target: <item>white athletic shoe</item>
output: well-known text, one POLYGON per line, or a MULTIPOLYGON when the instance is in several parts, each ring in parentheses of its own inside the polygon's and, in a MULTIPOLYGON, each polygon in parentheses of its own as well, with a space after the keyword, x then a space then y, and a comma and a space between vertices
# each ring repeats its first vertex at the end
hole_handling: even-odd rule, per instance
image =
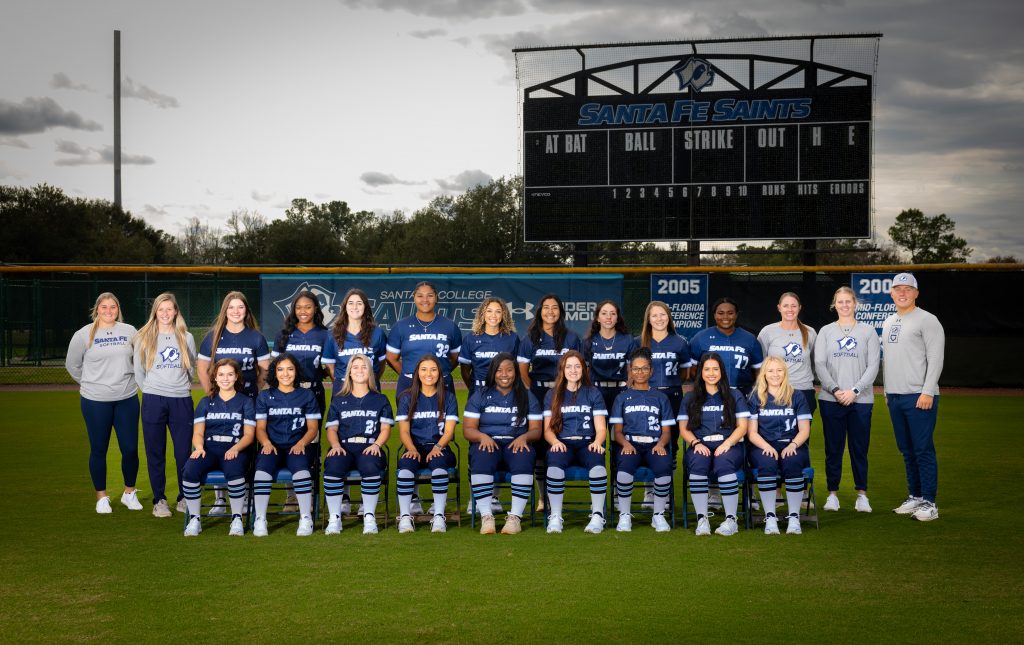
POLYGON ((201 523, 199 517, 193 516, 189 521, 184 531, 184 536, 189 537, 197 537, 202 531, 201 523))
POLYGON ((216 498, 213 505, 210 508, 208 512, 208 516, 223 516, 227 515, 227 509, 226 500, 223 498, 216 498))
POLYGON ((363 534, 378 534, 378 528, 375 517, 373 514, 366 513, 363 517, 363 534))
POLYGON ((765 527, 764 531, 765 535, 780 535, 777 518, 774 514, 768 514, 765 519, 765 527))
POLYGON ((710 492, 708 499, 708 507, 715 509, 723 509, 721 494, 717 490, 714 492, 710 492))
POLYGON ((828 496, 823 508, 826 511, 831 511, 835 512, 840 510, 840 503, 837 495, 832 493, 831 492, 828 496))
POLYGON ((596 534, 603 532, 606 523, 603 516, 594 512, 590 517, 590 520, 584 530, 585 533, 596 534))
POLYGON ((137 491, 132 491, 123 493, 120 502, 130 510, 142 510, 143 506, 139 501, 137 495, 137 491))
POLYGON ((340 515, 349 515, 351 512, 351 500, 347 494, 343 494, 342 501, 340 508, 340 515))
POLYGON ((641 507, 642 510, 652 510, 654 500, 653 487, 650 486, 646 487, 641 507))
POLYGON ((398 525, 398 529, 399 533, 411 533, 415 531, 415 528, 412 516, 410 515, 403 515, 400 519, 398 525))
POLYGON ((711 535, 710 523, 707 516, 702 515, 697 518, 697 526, 695 532, 695 536, 707 536, 711 535))
POLYGON ((798 535, 802 533, 801 525, 799 515, 795 514, 790 514, 788 517, 787 534, 798 535))
POLYGON ((671 530, 671 526, 665 518, 663 513, 654 513, 652 516, 651 526, 658 532, 667 532, 671 530))
POLYGON ((112 514, 112 509, 109 496, 103 496, 96 501, 95 509, 98 514, 112 514))
POLYGON ((715 533, 724 536, 732 536, 738 532, 738 525, 735 517, 731 516, 727 516, 724 522, 716 528, 715 533))
POLYGON ((860 512, 867 513, 871 513, 872 509, 869 503, 868 497, 862 494, 858 494, 855 504, 855 511, 860 512))
POLYGON ((435 516, 439 514, 443 514, 443 512, 439 513, 436 507, 436 503, 432 503, 428 510, 427 509, 427 514, 432 515, 430 516, 435 516))
POLYGON ((240 515, 235 515, 232 520, 229 531, 229 536, 244 536, 244 524, 240 515))
POLYGON ((252 535, 255 537, 264 537, 268 536, 268 531, 267 522, 266 518, 256 518, 254 524, 252 535))
POLYGON ((632 515, 627 513, 623 513, 619 515, 619 520, 616 527, 616 532, 631 532, 632 524, 632 515))
POLYGON ((431 533, 445 533, 447 529, 445 516, 442 514, 434 514, 431 524, 431 533))
POLYGON ((187 512, 187 505, 184 499, 180 499, 182 500, 178 500, 175 509, 178 513, 183 513, 187 512))
POLYGON ((325 531, 325 535, 336 535, 342 532, 341 515, 332 515, 330 518, 325 531))
POLYGON ((289 494, 286 498, 281 510, 286 513, 292 513, 299 512, 299 508, 297 498, 294 494, 289 494))
POLYGON ((414 515, 418 515, 423 514, 423 508, 421 500, 418 495, 414 495, 411 502, 410 507, 410 514, 414 515))
POLYGON ((357 509, 356 515, 362 516, 365 514, 364 511, 364 504, 360 503, 357 509))
POLYGON ((893 510, 894 513, 902 515, 912 515, 925 501, 922 497, 909 496, 906 500, 893 510))
POLYGON ((160 500, 153 506, 152 513, 155 517, 164 518, 171 517, 172 513, 166 501, 167 500, 160 500))
POLYGON ((925 500, 912 515, 913 519, 920 521, 930 521, 937 520, 939 516, 936 504, 925 500))
POLYGON ((492 514, 501 513, 503 512, 503 508, 502 504, 496 496, 492 496, 491 501, 491 506, 492 514))
POLYGON ((311 516, 305 515, 300 517, 299 525, 296 532, 296 535, 302 537, 310 536, 313 531, 313 522, 311 516))
POLYGON ((562 516, 553 514, 551 514, 548 519, 546 532, 550 534, 558 533, 562 533, 564 524, 562 516))
POLYGON ((750 507, 752 511, 760 511, 761 509, 761 505, 759 500, 755 499, 753 499, 750 503, 750 507))

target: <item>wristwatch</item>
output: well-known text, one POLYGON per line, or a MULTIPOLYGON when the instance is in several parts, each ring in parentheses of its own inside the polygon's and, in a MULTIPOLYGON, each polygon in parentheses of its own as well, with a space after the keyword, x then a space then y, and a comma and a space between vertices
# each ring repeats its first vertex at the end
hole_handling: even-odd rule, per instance
POLYGON ((851 391, 856 395, 857 395, 858 397, 861 392, 858 388, 854 387, 851 391))
POLYGON ((841 388, 837 387, 833 387, 831 391, 831 394, 835 395, 841 388))

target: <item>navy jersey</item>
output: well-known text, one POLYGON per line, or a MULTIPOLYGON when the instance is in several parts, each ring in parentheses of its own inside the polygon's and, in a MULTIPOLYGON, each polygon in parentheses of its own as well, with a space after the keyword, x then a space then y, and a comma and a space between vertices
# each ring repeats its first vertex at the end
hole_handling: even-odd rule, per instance
MULTIPOLYGON (((592 386, 583 386, 576 392, 566 391, 561 405, 562 427, 558 437, 580 437, 592 441, 596 435, 594 424, 594 417, 599 416, 607 418, 608 416, 603 396, 597 388, 592 386)), ((554 390, 549 390, 545 398, 544 407, 544 418, 550 418, 552 414, 551 408, 554 390)))
POLYGON ((256 420, 266 420, 268 434, 272 443, 276 445, 287 445, 296 443, 307 431, 307 420, 320 420, 321 414, 315 396, 309 389, 297 388, 287 394, 275 388, 271 388, 261 392, 257 397, 255 405, 256 420))
MULTIPOLYGON (((666 387, 681 388, 682 380, 681 371, 692 365, 689 343, 685 338, 676 334, 669 334, 660 342, 652 338, 650 348, 652 355, 652 371, 649 383, 651 387, 662 388, 666 387)), ((640 345, 639 338, 636 345, 640 345)))
POLYGON ((623 434, 629 436, 645 436, 659 439, 663 428, 675 425, 675 416, 668 397, 663 393, 655 389, 639 390, 628 388, 619 394, 614 401, 610 415, 609 424, 623 424, 623 434))
MULTIPOLYGON (((723 427, 723 404, 720 391, 708 396, 702 408, 701 421, 701 426, 692 432, 701 440, 706 436, 719 434, 730 435, 736 427, 723 427)), ((730 389, 728 396, 733 396, 736 419, 751 417, 745 397, 735 389, 730 389)), ((685 395, 679 411, 678 420, 681 427, 686 427, 689 418, 688 413, 689 405, 693 398, 692 392, 685 395)))
POLYGON ((395 422, 410 421, 410 432, 414 443, 419 445, 436 443, 442 436, 446 421, 459 421, 459 415, 455 393, 446 392, 444 414, 440 413, 436 394, 429 397, 423 394, 419 394, 415 412, 411 421, 409 417, 409 410, 411 406, 411 393, 407 391, 399 397, 395 422))
POLYGON ((333 397, 328 411, 326 427, 336 429, 340 440, 361 437, 373 441, 379 436, 382 424, 394 425, 392 407, 388 397, 378 392, 369 391, 364 397, 357 397, 350 393, 349 395, 333 397))
POLYGON ((403 370, 407 378, 412 378, 412 370, 423 354, 433 354, 438 358, 442 369, 442 377, 448 377, 451 371, 448 354, 459 354, 462 342, 462 332, 452 320, 438 314, 430 323, 423 324, 415 315, 403 319, 396 323, 392 329, 387 342, 387 351, 400 355, 403 370))
POLYGON ((255 397, 257 389, 257 363, 271 359, 266 338, 258 330, 246 328, 236 334, 224 329, 217 347, 216 356, 211 356, 212 348, 212 331, 207 333, 200 346, 197 358, 212 363, 225 358, 235 359, 241 366, 241 378, 247 395, 255 397))
POLYGON ((812 415, 809 406, 801 390, 794 390, 791 405, 787 407, 779 405, 771 394, 767 393, 767 401, 765 405, 761 406, 756 391, 750 396, 749 402, 750 418, 757 421, 757 433, 768 442, 789 441, 796 437, 798 430, 798 420, 812 420, 812 415))
POLYGON ((589 367, 591 380, 595 382, 622 382, 627 380, 627 363, 629 355, 638 347, 638 343, 632 336, 616 332, 615 338, 608 340, 597 334, 593 335, 584 346, 584 356, 589 367))
POLYGON ((459 357, 459 363, 472 366, 473 379, 477 385, 482 385, 486 378, 492 360, 499 352, 507 352, 517 357, 520 349, 520 338, 516 335, 511 333, 492 335, 484 333, 478 334, 471 334, 464 336, 459 357))
POLYGON ((503 396, 497 388, 482 387, 476 390, 470 397, 466 405, 465 417, 479 419, 479 431, 496 438, 514 438, 529 431, 528 421, 539 421, 543 419, 542 409, 535 396, 528 392, 528 410, 526 419, 517 418, 516 400, 514 390, 503 396))
POLYGON ((582 344, 577 334, 568 329, 562 351, 556 350, 554 338, 546 332, 541 332, 541 339, 539 345, 535 346, 529 336, 523 337, 517 362, 527 362, 530 366, 528 373, 532 383, 542 382, 549 383, 555 381, 558 363, 564 353, 570 350, 582 351, 582 344))
POLYGON ((754 335, 741 328, 736 328, 732 335, 726 335, 715 327, 710 327, 697 333, 690 342, 690 354, 697 360, 706 353, 712 352, 720 354, 724 363, 731 387, 746 388, 753 384, 752 370, 760 368, 763 361, 762 348, 754 335))
POLYGON ((229 400, 225 401, 217 395, 203 397, 197 405, 194 415, 194 424, 205 423, 204 435, 205 442, 228 443, 233 444, 238 442, 244 434, 244 426, 256 427, 254 402, 248 397, 237 393, 229 400))
POLYGON ((292 331, 283 347, 281 347, 280 339, 277 340, 277 345, 271 353, 272 358, 286 352, 292 354, 299 362, 299 373, 296 379, 302 382, 320 382, 322 375, 320 368, 324 351, 329 333, 325 326, 315 327, 304 333, 297 328, 292 331))
POLYGON ((362 354, 370 358, 373 365, 375 373, 379 375, 383 370, 384 363, 386 356, 386 336, 380 327, 375 327, 371 335, 370 343, 368 347, 361 344, 358 337, 346 331, 344 339, 343 347, 339 348, 333 334, 329 334, 325 346, 322 361, 323 365, 334 365, 333 396, 337 396, 342 386, 349 359, 353 355, 362 354))

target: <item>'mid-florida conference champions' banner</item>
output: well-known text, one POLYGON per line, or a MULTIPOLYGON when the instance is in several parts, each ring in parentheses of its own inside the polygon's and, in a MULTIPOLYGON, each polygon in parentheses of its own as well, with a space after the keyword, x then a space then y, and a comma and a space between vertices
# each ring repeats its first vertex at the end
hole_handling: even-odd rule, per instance
POLYGON ((622 303, 622 274, 576 276, 572 275, 502 274, 474 274, 460 275, 426 274, 392 275, 333 274, 329 275, 265 275, 261 277, 261 326, 269 339, 279 330, 292 300, 299 291, 308 289, 318 296, 328 327, 342 309, 344 295, 350 288, 359 288, 367 294, 377 323, 388 333, 397 321, 413 314, 415 310, 412 300, 414 286, 425 279, 436 286, 438 291, 437 312, 455 321, 464 334, 470 332, 477 307, 484 298, 493 296, 500 297, 508 303, 519 335, 523 336, 537 313, 535 309, 538 299, 545 294, 554 293, 562 299, 566 310, 566 324, 582 337, 588 332, 598 302, 607 298, 622 303))

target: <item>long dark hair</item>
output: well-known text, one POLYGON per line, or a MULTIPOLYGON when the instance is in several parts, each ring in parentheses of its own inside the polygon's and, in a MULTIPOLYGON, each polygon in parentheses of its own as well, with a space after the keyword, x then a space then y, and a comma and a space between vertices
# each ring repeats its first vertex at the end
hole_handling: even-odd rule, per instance
POLYGON ((598 303, 594 311, 594 319, 591 324, 586 340, 588 345, 594 336, 599 334, 601 326, 597 316, 605 305, 612 305, 616 313, 616 320, 615 331, 619 334, 629 335, 628 329, 623 318, 620 306, 613 300, 607 299, 598 303))
POLYGON ((721 427, 731 429, 736 427, 735 408, 735 402, 731 392, 725 365, 719 354, 714 352, 709 352, 701 356, 697 369, 694 385, 693 395, 687 409, 688 420, 687 427, 692 432, 702 425, 702 409, 709 395, 706 389, 706 385, 702 377, 703 366, 709 361, 714 361, 718 363, 721 374, 721 378, 718 384, 718 390, 723 403, 723 409, 721 427))
POLYGON ((444 378, 444 372, 439 360, 432 354, 423 354, 417 362, 413 371, 412 382, 411 386, 401 394, 404 396, 410 396, 410 401, 408 415, 411 424, 415 414, 421 389, 421 384, 418 372, 419 366, 425 362, 433 362, 437 368, 439 376, 437 386, 437 396, 439 419, 443 419, 445 412, 445 403, 446 389, 444 378))
POLYGON ((342 301, 342 307, 340 312, 335 318, 332 328, 332 334, 339 350, 343 349, 349 321, 347 310, 347 301, 353 296, 359 297, 364 305, 364 312, 358 337, 359 343, 364 347, 370 347, 374 330, 376 325, 367 295, 361 289, 353 288, 347 291, 342 301))
POLYGON ((285 318, 283 327, 277 338, 275 345, 275 351, 282 352, 286 349, 289 337, 296 328, 298 324, 298 320, 295 310, 296 305, 300 299, 306 298, 312 302, 314 307, 313 322, 314 328, 324 328, 323 322, 324 315, 318 299, 310 290, 303 290, 296 295, 291 303, 287 317, 285 318))
POLYGON ((529 410, 529 391, 526 387, 516 363, 516 357, 507 352, 499 352, 492 360, 486 376, 484 388, 491 389, 496 389, 495 375, 499 366, 506 361, 510 361, 513 365, 514 379, 512 387, 516 405, 516 411, 515 424, 518 425, 527 419, 529 410))
POLYGON ((563 421, 561 407, 566 395, 568 383, 564 373, 567 360, 571 358, 576 358, 580 361, 582 368, 580 384, 580 389, 570 394, 574 400, 582 388, 591 385, 587 364, 582 354, 574 350, 568 350, 559 360, 556 377, 555 384, 552 390, 551 414, 549 428, 556 434, 560 433, 563 421))
POLYGON ((564 346, 567 333, 567 328, 565 324, 565 310, 563 302, 556 294, 548 293, 538 299, 537 303, 535 316, 528 329, 527 334, 535 347, 540 345, 543 331, 543 322, 540 311, 545 301, 549 300, 553 300, 557 303, 559 311, 559 317, 554 326, 552 335, 554 340, 556 351, 561 352, 564 346))
POLYGON ((289 352, 280 353, 280 354, 271 361, 266 379, 269 386, 274 389, 278 388, 279 384, 276 374, 276 367, 281 363, 285 361, 291 362, 296 371, 296 382, 293 386, 297 387, 297 382, 300 377, 300 365, 297 359, 289 352))

